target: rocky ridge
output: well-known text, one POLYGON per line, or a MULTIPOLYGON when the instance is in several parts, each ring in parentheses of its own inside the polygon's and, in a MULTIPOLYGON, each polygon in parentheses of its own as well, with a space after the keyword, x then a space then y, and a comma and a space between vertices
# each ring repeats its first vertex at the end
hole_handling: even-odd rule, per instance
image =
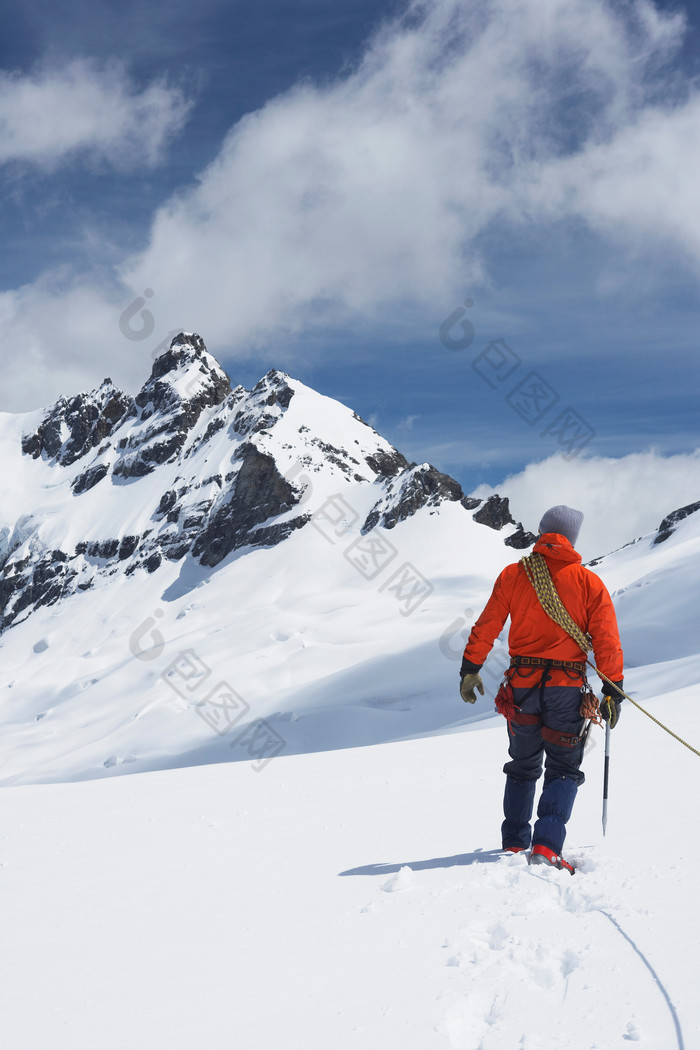
POLYGON ((322 478, 331 492, 351 483, 376 494, 361 530, 391 529, 424 508, 434 514, 444 502, 459 502, 480 524, 499 531, 514 525, 504 538, 506 545, 525 548, 536 539, 511 517, 508 500, 495 495, 484 501, 466 497, 458 483, 429 464, 413 464, 351 411, 318 395, 283 373, 272 370, 250 390, 234 387, 197 334, 180 333, 153 365, 151 375, 134 399, 106 379, 96 391, 59 399, 46 412, 38 427, 22 437, 22 454, 45 464, 52 474, 52 487, 62 483, 70 492, 72 535, 55 535, 40 514, 29 514, 0 528, 0 631, 40 606, 53 604, 74 591, 87 590, 114 573, 154 572, 163 564, 191 557, 212 568, 239 548, 273 546, 310 521, 307 503, 308 479, 322 478), (121 521, 117 535, 105 535, 103 528, 80 533, 81 510, 116 501, 117 513, 101 516, 121 521), (310 428, 301 407, 295 416, 295 398, 323 401, 325 418, 332 403, 331 423, 310 428))
POLYGON ((664 517, 660 524, 656 535, 654 539, 654 544, 658 544, 668 539, 673 533, 676 527, 680 522, 694 513, 700 512, 700 500, 676 510, 664 517))

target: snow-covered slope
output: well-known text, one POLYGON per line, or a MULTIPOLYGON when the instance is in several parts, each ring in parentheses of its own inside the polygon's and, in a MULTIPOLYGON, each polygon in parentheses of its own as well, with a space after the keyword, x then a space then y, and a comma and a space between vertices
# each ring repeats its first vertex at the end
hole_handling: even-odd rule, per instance
MULTIPOLYGON (((498 855, 505 729, 491 702, 507 658, 501 639, 483 671, 488 693, 471 709, 460 703, 455 682, 463 643, 498 571, 529 541, 499 498, 480 505, 430 465, 412 465, 349 410, 279 373, 270 373, 251 391, 234 389, 196 336, 180 336, 135 400, 109 385, 24 417, 0 417, 0 461, 3 465, 0 591, 4 607, 0 669, 3 832, 1 842, 3 1047, 59 1050, 272 1048, 538 1050, 555 1045, 575 1050, 693 1050, 700 1027, 696 976, 700 961, 695 885, 700 852, 692 821, 698 758, 628 703, 613 735, 608 838, 600 838, 601 731, 595 730, 565 848, 579 874, 528 868, 525 858, 498 855)), ((594 567, 614 593, 627 660, 626 688, 678 734, 698 747, 700 506, 693 504, 668 513, 658 530, 599 560, 594 567)))
MULTIPOLYGON (((277 758, 256 774, 251 760, 82 783, 4 787, 1 886, 4 916, 0 964, 4 1045, 12 1050, 136 1050, 246 1047, 252 1050, 511 1050, 696 1050, 700 1028, 697 880, 700 846, 692 830, 697 759, 629 708, 613 733, 608 833, 601 839, 601 740, 585 760, 587 782, 580 791, 567 840, 567 854, 581 866, 578 875, 529 868, 524 857, 498 857, 500 809, 506 741, 505 727, 489 719, 450 735, 356 749, 277 758)), ((696 742, 700 737, 700 710, 691 689, 651 702, 696 742)))
POLYGON ((3 778, 7 781, 81 777, 232 758, 230 741, 246 729, 269 731, 285 752, 371 743, 454 723, 453 685, 464 625, 488 591, 492 575, 532 539, 510 516, 506 500, 470 501, 456 482, 427 464, 412 464, 349 409, 281 373, 271 372, 250 392, 231 385, 198 336, 182 334, 155 363, 151 377, 134 400, 105 382, 98 391, 59 401, 44 413, 1 419, 0 450, 5 467, 0 592, 2 603, 3 778))
POLYGON ((595 562, 591 567, 604 578, 613 596, 618 616, 624 628, 625 665, 631 667, 686 657, 700 653, 700 503, 693 503, 666 516, 654 534, 632 542, 620 550, 595 562))
MULTIPOLYGON (((455 701, 455 682, 463 643, 499 569, 522 553, 514 543, 528 542, 501 500, 481 505, 464 496, 458 484, 428 465, 413 466, 350 410, 279 373, 270 373, 250 392, 234 389, 197 336, 180 336, 154 366, 153 374, 136 400, 114 391, 56 403, 47 413, 3 419, 5 554, 2 572, 6 627, 0 639, 3 732, 0 744, 3 783, 76 779, 245 758, 251 745, 267 756, 362 745, 444 731, 467 721, 493 717, 492 699, 507 659, 502 638, 485 667, 487 693, 472 710, 455 701), (75 483, 87 475, 99 479, 87 487, 75 483)), ((629 679, 643 696, 658 664, 677 686, 697 681, 700 514, 692 505, 674 524, 605 558, 595 567, 615 594, 628 666, 639 672, 629 679)))

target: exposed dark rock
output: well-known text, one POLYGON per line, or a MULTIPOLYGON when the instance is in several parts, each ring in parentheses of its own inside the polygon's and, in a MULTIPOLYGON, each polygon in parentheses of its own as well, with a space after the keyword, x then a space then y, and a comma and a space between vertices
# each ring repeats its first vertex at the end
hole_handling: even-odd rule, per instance
POLYGON ((58 550, 48 551, 29 566, 29 559, 3 566, 0 576, 0 630, 4 629, 18 619, 27 609, 53 605, 72 589, 72 584, 78 575, 77 570, 70 566, 68 555, 58 550))
POLYGON ((462 506, 467 510, 471 510, 475 509, 480 506, 483 501, 480 499, 467 496, 464 496, 461 502, 462 506))
POLYGON ((134 447, 139 450, 133 456, 126 455, 118 460, 113 469, 113 475, 128 478, 141 477, 150 474, 155 467, 174 458, 181 449, 187 439, 187 431, 177 430, 173 433, 169 432, 169 428, 163 427, 148 435, 147 440, 150 444, 134 442, 134 447), (167 435, 162 441, 153 441, 154 435, 165 431, 167 435))
POLYGON ((182 522, 182 531, 193 533, 198 530, 206 518, 209 511, 212 505, 212 501, 203 501, 193 507, 190 507, 182 522))
POLYGON ((181 537, 178 542, 174 542, 169 545, 163 544, 161 549, 165 557, 171 561, 177 561, 186 556, 190 549, 192 541, 188 539, 184 540, 181 537))
POLYGON ((91 489, 103 479, 109 473, 109 465, 101 463, 87 469, 80 474, 76 476, 71 485, 72 490, 75 495, 81 494, 91 489))
POLYGON ((518 549, 524 549, 534 544, 538 537, 528 531, 525 531, 521 523, 518 523, 516 530, 513 534, 504 540, 505 545, 518 549))
POLYGON ((177 501, 177 492, 173 489, 169 489, 162 495, 155 514, 157 518, 163 516, 172 510, 177 501))
MULTIPOLYGON (((506 525, 515 525, 515 530, 504 541, 507 547, 513 547, 517 550, 524 550, 535 542, 537 538, 532 532, 526 532, 521 522, 516 522, 512 516, 507 497, 497 496, 489 496, 488 500, 471 516, 475 522, 499 531, 506 525)), ((482 501, 470 499, 466 496, 461 505, 470 509, 474 505, 479 506, 482 501)))
POLYGON ((312 438, 310 443, 320 449, 323 454, 325 461, 332 463, 337 466, 346 474, 351 477, 357 476, 355 471, 352 465, 359 466, 359 461, 348 453, 343 448, 338 448, 318 438, 312 438))
MULTIPOLYGON (((273 535, 270 526, 264 532, 259 528, 263 523, 291 509, 298 500, 290 483, 280 474, 272 457, 262 452, 253 444, 245 443, 237 450, 235 458, 242 462, 233 482, 233 491, 223 494, 215 503, 212 512, 195 541, 192 552, 206 566, 215 566, 232 551, 246 544, 267 545, 273 535)), ((295 526, 287 521, 274 535, 288 534, 295 526)))
POLYGON ((136 550, 139 544, 140 538, 138 535, 129 535, 122 538, 119 545, 118 554, 118 559, 121 561, 125 560, 131 557, 136 550))
MULTIPOLYGON (((524 549, 530 546, 536 541, 537 537, 530 532, 525 530, 520 522, 515 522, 510 512, 508 498, 501 497, 496 494, 488 498, 472 516, 474 520, 495 530, 500 531, 505 525, 512 524, 516 525, 515 531, 504 540, 505 545, 518 549, 524 549)), ((482 501, 466 499, 461 502, 465 507, 468 502, 478 504, 482 501)))
POLYGON ((294 389, 289 385, 287 376, 273 369, 266 374, 253 388, 248 395, 243 390, 233 403, 243 402, 233 418, 232 426, 233 432, 245 438, 253 434, 269 430, 276 424, 288 407, 294 395, 294 389))
MULTIPOLYGON (((395 477, 410 466, 405 457, 398 450, 394 449, 390 452, 379 450, 372 454, 364 458, 372 470, 380 477, 395 477)), ((363 422, 358 415, 354 417, 363 422)))
POLYGON ((22 452, 37 459, 42 453, 65 466, 70 465, 97 446, 114 432, 124 419, 134 412, 133 400, 106 381, 99 389, 88 394, 80 394, 69 399, 62 397, 52 406, 47 415, 34 433, 22 436, 22 452), (67 430, 69 436, 63 437, 67 430))
POLYGON ((144 565, 149 574, 157 570, 160 566, 162 560, 161 553, 155 552, 145 560, 144 565))
POLYGON ((700 510, 700 501, 687 505, 672 512, 663 519, 659 526, 657 534, 654 539, 653 543, 656 544, 663 542, 670 537, 675 530, 674 527, 681 521, 692 514, 700 510))
POLYGON ((477 512, 473 514, 473 518, 476 522, 486 525, 495 530, 499 530, 507 524, 516 524, 509 511, 509 502, 508 498, 503 498, 497 495, 493 495, 488 498, 477 512))
POLYGON ((390 529, 413 515, 424 506, 437 507, 444 501, 459 501, 463 495, 461 487, 455 480, 427 464, 416 467, 407 468, 404 473, 389 481, 385 496, 373 507, 361 529, 364 534, 378 525, 390 529))
POLYGON ((117 555, 120 543, 119 539, 110 539, 103 541, 95 541, 88 543, 86 552, 89 557, 94 558, 100 558, 108 560, 114 559, 117 555))
POLYGON ((273 368, 254 387, 252 393, 266 393, 265 404, 269 406, 279 404, 282 409, 287 409, 295 392, 288 382, 288 376, 273 368))

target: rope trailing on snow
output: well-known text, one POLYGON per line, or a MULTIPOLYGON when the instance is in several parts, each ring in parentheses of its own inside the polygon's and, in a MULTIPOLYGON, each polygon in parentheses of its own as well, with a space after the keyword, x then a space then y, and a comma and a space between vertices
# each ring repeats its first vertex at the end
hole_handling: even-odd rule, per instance
POLYGON ((521 562, 543 608, 548 616, 573 638, 586 657, 586 663, 605 681, 662 729, 700 758, 700 752, 654 716, 635 700, 617 686, 589 660, 587 655, 593 648, 590 637, 580 629, 564 606, 552 580, 545 558, 537 552, 522 558, 521 562))

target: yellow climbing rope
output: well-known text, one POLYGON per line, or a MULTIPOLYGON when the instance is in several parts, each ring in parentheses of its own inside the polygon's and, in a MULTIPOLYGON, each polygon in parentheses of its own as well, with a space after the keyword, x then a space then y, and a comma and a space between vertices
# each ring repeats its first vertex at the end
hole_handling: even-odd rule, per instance
POLYGON ((700 758, 700 752, 650 713, 639 703, 618 687, 589 660, 587 655, 593 648, 590 637, 580 629, 564 606, 552 580, 545 558, 536 552, 522 558, 521 562, 543 608, 548 616, 574 639, 586 657, 586 663, 604 680, 661 728, 700 758))
POLYGON ((582 631, 570 615, 563 604, 552 580, 545 558, 538 552, 522 558, 521 562, 529 579, 535 590, 538 598, 546 613, 575 640, 585 655, 593 649, 590 637, 582 631))

